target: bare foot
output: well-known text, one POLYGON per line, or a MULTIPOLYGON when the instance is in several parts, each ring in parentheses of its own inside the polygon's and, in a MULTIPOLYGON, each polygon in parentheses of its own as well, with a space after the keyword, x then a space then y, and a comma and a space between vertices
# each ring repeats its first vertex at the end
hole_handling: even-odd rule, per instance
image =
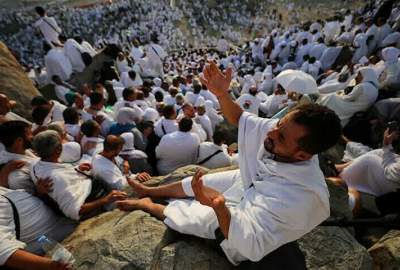
POLYGON ((128 178, 128 183, 132 188, 135 193, 136 193, 138 198, 150 197, 148 196, 150 195, 149 192, 150 188, 142 184, 137 181, 129 179, 128 178))
POLYGON ((131 199, 120 201, 115 202, 117 208, 123 211, 143 210, 145 210, 149 208, 149 204, 150 206, 153 202, 150 198, 146 197, 147 198, 137 199, 131 199))

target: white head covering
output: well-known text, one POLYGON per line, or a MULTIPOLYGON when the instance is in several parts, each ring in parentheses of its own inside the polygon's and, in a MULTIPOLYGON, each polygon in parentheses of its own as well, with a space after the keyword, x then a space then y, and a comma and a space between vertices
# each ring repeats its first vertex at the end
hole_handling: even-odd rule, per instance
POLYGON ((133 133, 129 132, 125 132, 120 135, 120 137, 124 140, 124 144, 122 149, 119 155, 126 155, 131 157, 132 158, 147 158, 147 156, 144 152, 139 150, 135 150, 134 145, 134 138, 133 133))
POLYGON ((81 146, 76 142, 69 142, 62 145, 62 152, 60 156, 60 161, 63 163, 73 163, 78 162, 81 158, 81 146))
POLYGON ((150 121, 154 123, 160 118, 158 111, 152 108, 147 108, 144 112, 143 117, 143 121, 150 121))
POLYGON ((362 84, 364 82, 371 82, 376 87, 378 87, 379 83, 378 82, 378 78, 376 74, 376 73, 373 68, 369 67, 363 67, 359 69, 358 68, 358 72, 360 72, 363 78, 362 80, 362 84))
POLYGON ((385 63, 390 64, 396 63, 398 60, 400 52, 400 50, 394 47, 388 47, 382 50, 382 56, 385 63))
POLYGON ((155 85, 155 86, 160 87, 162 83, 162 80, 159 78, 157 77, 153 79, 153 81, 155 85))
POLYGON ((141 121, 143 117, 143 112, 139 107, 135 106, 133 108, 127 107, 121 108, 118 112, 116 119, 116 121, 120 124, 128 124, 134 122, 136 123, 141 122, 141 121))

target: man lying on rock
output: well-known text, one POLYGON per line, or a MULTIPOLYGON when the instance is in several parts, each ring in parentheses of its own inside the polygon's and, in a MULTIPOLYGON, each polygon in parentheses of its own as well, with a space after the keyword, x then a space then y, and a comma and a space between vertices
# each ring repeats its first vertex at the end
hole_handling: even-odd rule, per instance
POLYGON ((179 232, 216 240, 231 263, 237 265, 244 261, 258 262, 269 269, 305 269, 304 257, 294 242, 330 216, 329 193, 316 155, 336 144, 341 135, 340 120, 334 112, 320 105, 304 105, 296 108, 280 120, 264 119, 243 111, 231 98, 228 93, 232 74, 231 68, 222 73, 212 61, 205 67, 202 83, 218 97, 222 111, 229 122, 239 127, 238 139, 240 156, 239 170, 228 171, 203 176, 201 172, 197 172, 193 178, 185 178, 180 182, 158 187, 147 187, 135 181, 128 181, 141 199, 133 199, 116 202, 119 208, 126 211, 141 209, 162 220, 171 228, 179 232), (157 197, 178 198, 166 206, 154 203, 151 198, 157 197))

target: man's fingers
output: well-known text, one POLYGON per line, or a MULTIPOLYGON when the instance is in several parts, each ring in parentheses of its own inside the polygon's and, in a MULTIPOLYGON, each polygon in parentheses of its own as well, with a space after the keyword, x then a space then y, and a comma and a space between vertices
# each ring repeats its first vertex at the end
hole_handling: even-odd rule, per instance
POLYGON ((204 75, 199 77, 200 81, 202 84, 207 86, 208 84, 208 80, 204 78, 204 75))
POLYGON ((230 81, 231 81, 232 77, 233 70, 232 67, 229 67, 225 72, 226 79, 230 81))

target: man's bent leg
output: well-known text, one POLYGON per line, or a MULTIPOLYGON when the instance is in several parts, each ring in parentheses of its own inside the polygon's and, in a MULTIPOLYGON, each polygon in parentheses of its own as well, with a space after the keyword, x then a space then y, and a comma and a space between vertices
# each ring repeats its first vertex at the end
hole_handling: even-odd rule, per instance
POLYGON ((154 203, 150 198, 144 198, 140 199, 130 199, 116 202, 117 207, 121 210, 126 211, 141 210, 146 212, 150 214, 163 221, 165 218, 164 212, 165 206, 163 205, 154 203))

